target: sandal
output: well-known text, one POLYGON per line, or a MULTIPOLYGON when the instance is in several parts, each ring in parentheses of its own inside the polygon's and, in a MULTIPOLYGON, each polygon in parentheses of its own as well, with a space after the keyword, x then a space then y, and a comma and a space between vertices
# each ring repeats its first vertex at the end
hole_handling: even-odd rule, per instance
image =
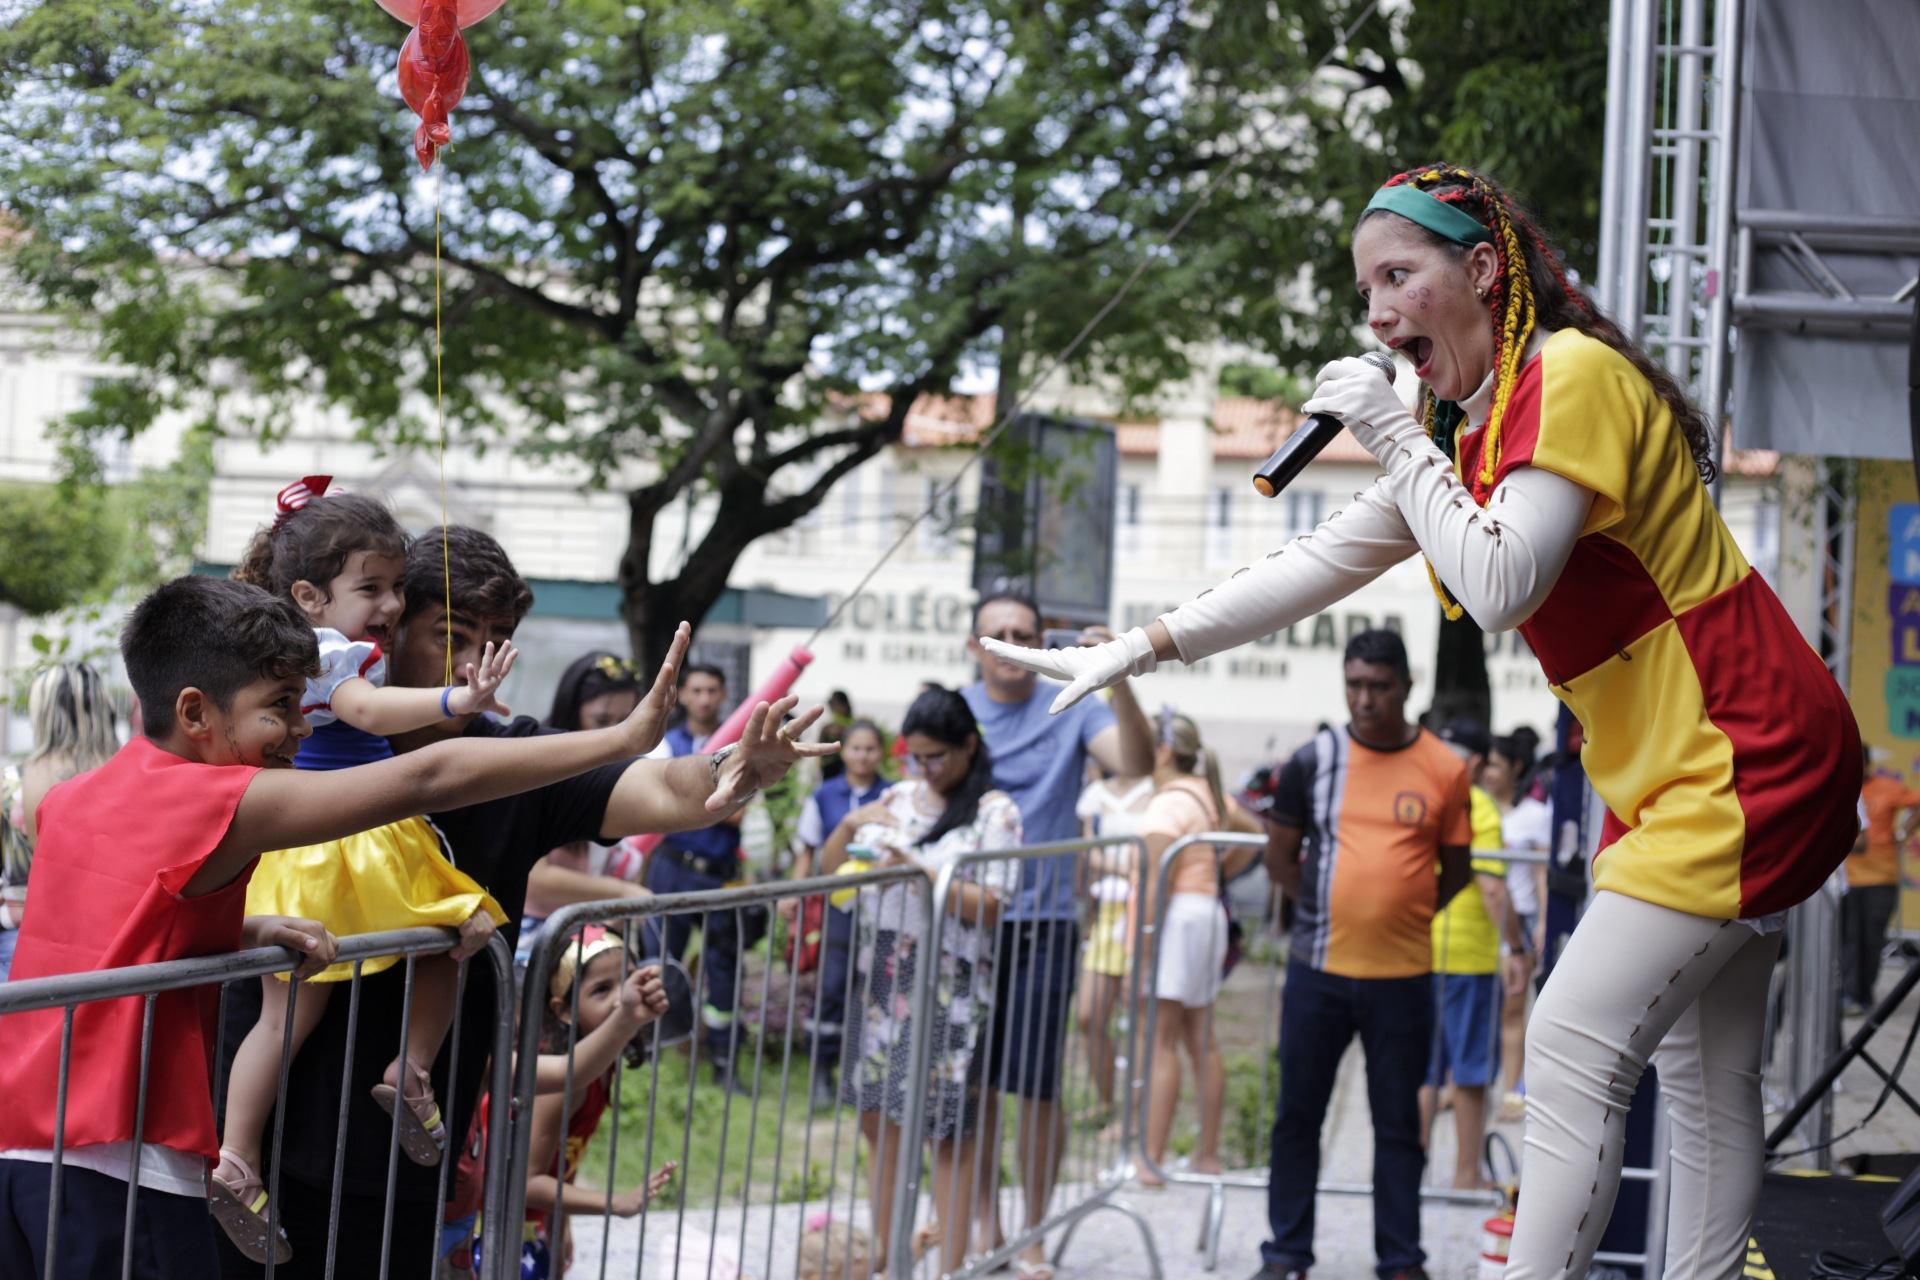
POLYGON ((409 1159, 422 1166, 435 1167, 442 1162, 447 1133, 427 1073, 409 1058, 404 1065, 419 1092, 406 1097, 404 1106, 396 1105, 400 1099, 400 1090, 384 1082, 373 1087, 372 1094, 378 1105, 391 1116, 397 1116, 400 1146, 409 1159))
POLYGON ((1054 1280, 1056 1272, 1053 1264, 1044 1260, 1038 1261, 1016 1258, 1013 1263, 1016 1276, 1021 1280, 1054 1280))
MULTIPOLYGON (((218 1164, 208 1174, 208 1199, 210 1211, 238 1251, 250 1261, 265 1264, 269 1261, 268 1198, 262 1179, 246 1161, 230 1149, 220 1148, 218 1164), (222 1176, 219 1169, 230 1164, 240 1175, 231 1181, 222 1176)), ((276 1224, 272 1239, 272 1260, 275 1265, 288 1263, 293 1253, 283 1228, 276 1224)))

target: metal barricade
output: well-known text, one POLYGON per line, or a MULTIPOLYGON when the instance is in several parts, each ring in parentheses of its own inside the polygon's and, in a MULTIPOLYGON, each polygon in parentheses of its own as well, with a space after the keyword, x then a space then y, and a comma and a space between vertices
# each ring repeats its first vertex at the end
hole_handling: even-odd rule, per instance
MULTIPOLYGON (((1267 1166, 1214 1173, 1164 1167, 1149 1150, 1148 1123, 1160 1002, 1152 998, 1152 975, 1158 963, 1157 946, 1169 911, 1172 867, 1183 852, 1195 846, 1210 846, 1223 861, 1230 851, 1265 847, 1263 836, 1211 831, 1183 837, 1164 849, 1154 876, 1153 911, 1138 913, 1130 981, 1132 1007, 1142 1011, 1143 1035, 1129 1034, 1128 1060, 1141 1063, 1143 1068, 1129 1081, 1125 1128, 1128 1150, 1136 1154, 1143 1173, 1167 1182, 1208 1188, 1208 1205, 1201 1218, 1197 1247, 1209 1272, 1217 1266, 1225 1209, 1225 1194, 1229 1189, 1266 1190, 1269 1179, 1267 1166)), ((1262 1002, 1263 1024, 1259 1044, 1263 1046, 1255 1114, 1269 1127, 1278 1110, 1277 1072, 1278 1021, 1283 993, 1284 965, 1272 963, 1268 997, 1262 1002)), ((1495 1206, 1501 1198, 1495 1191, 1422 1185, 1423 1202, 1495 1206)), ((1524 850, 1475 851, 1474 858, 1514 864, 1546 863, 1548 854, 1524 850)), ((1372 1196, 1372 1183, 1320 1180, 1315 1189, 1320 1194, 1372 1196)), ((1269 949, 1277 949, 1278 888, 1271 891, 1267 924, 1275 930, 1259 940, 1269 949)), ((1627 1180, 1656 1181, 1654 1169, 1629 1169, 1622 1172, 1627 1180)), ((1213 1007, 1209 1005, 1203 1041, 1214 1042, 1213 1007)), ((1494 1001, 1492 1035, 1500 1035, 1501 1000, 1494 1001)), ((1623 1255, 1599 1261, 1627 1260, 1623 1255)))
MULTIPOLYGON (((841 1037, 831 1116, 812 1110, 816 1082, 833 1082, 836 1074, 816 1035, 797 1045, 800 985, 788 970, 785 993, 774 991, 775 974, 787 968, 770 945, 748 944, 746 927, 753 912, 814 900, 847 899, 856 962, 848 964, 841 992, 850 1012, 885 997, 891 1010, 908 997, 894 988, 893 974, 907 952, 928 955, 935 886, 917 868, 896 866, 855 874, 569 906, 548 919, 527 968, 511 1094, 512 1129, 502 1249, 482 1257, 482 1277, 516 1278, 530 1179, 552 1169, 532 1167, 542 1050, 552 1065, 563 1057, 560 1115, 569 1117, 594 1083, 574 1071, 580 1044, 580 981, 571 982, 562 1043, 547 1024, 552 974, 570 951, 578 973, 585 925, 602 925, 623 938, 618 976, 669 952, 667 929, 699 929, 701 947, 685 1002, 692 1019, 680 1087, 680 1061, 667 1061, 666 1018, 639 1032, 648 1060, 630 1072, 616 1060, 606 1089, 605 1164, 578 1170, 603 1186, 578 1192, 570 1211, 564 1187, 556 1185, 546 1238, 556 1253, 573 1243, 573 1275, 684 1275, 713 1280, 796 1275, 809 1221, 835 1245, 836 1276, 866 1280, 855 1259, 874 1256, 885 1229, 874 1229, 863 1251, 854 1227, 864 1201, 870 1227, 878 1213, 909 1252, 916 1208, 911 1191, 887 1213, 860 1171, 874 1166, 855 1103, 878 1096, 885 1117, 889 1082, 850 1033, 841 1037), (712 1119, 714 1085, 703 1082, 700 1069, 714 1065, 699 1025, 715 969, 706 940, 722 917, 730 917, 738 1009, 726 1027, 725 1049, 742 1092, 721 1089, 717 1126, 712 1119), (621 1174, 623 1087, 644 1094, 625 1105, 643 1131, 625 1138, 641 1150, 637 1176, 643 1179, 668 1157, 680 1165, 674 1181, 652 1205, 615 1199, 634 1176, 621 1174), (793 1093, 800 1092, 803 1121, 791 1120, 793 1093), (638 1220, 631 1232, 613 1227, 616 1215, 638 1220), (695 1126, 717 1149, 695 1150, 695 1126), (734 1147, 741 1147, 735 1178, 728 1177, 734 1147)), ((929 1029, 924 994, 915 983, 903 1053, 910 1060, 929 1029)), ((867 1135, 884 1145, 905 1126, 878 1118, 867 1135)), ((892 1185, 910 1184, 919 1160, 903 1157, 892 1185)), ((918 1090, 905 1089, 907 1122, 918 1090)))
MULTIPOLYGON (((76 1009, 102 1001, 139 998, 143 1001, 139 1072, 134 1082, 134 1133, 145 1132, 156 1001, 164 993, 214 985, 221 987, 220 1039, 214 1047, 214 1062, 224 1059, 226 984, 292 971, 303 958, 280 946, 109 970, 49 976, 0 984, 0 1016, 49 1009, 64 1009, 51 1172, 48 1236, 43 1280, 60 1276, 58 1227, 67 1154, 65 1136, 76 1009)), ((451 929, 420 928, 341 938, 336 962, 354 966, 348 982, 347 1047, 335 1141, 325 1276, 335 1275, 354 1051, 363 969, 368 960, 404 958, 406 985, 396 1055, 404 1062, 407 1052, 406 1006, 411 1002, 415 958, 447 952, 459 939, 451 929)), ((287 983, 286 1029, 266 1169, 270 1239, 278 1229, 279 1181, 285 1115, 291 1103, 287 1096, 293 1014, 305 983, 287 983)), ((503 938, 495 935, 483 953, 495 979, 495 1014, 503 1029, 496 1037, 490 1076, 494 1093, 505 1093, 513 1005, 512 956, 503 938)), ((490 1142, 485 1174, 482 1240, 494 1255, 502 1252, 495 1239, 506 1219, 505 1143, 490 1142)), ((440 1231, 461 1135, 454 1135, 441 1165, 433 1220, 434 1258, 402 1261, 397 1274, 433 1276, 440 1263, 440 1231)), ((389 1256, 395 1217, 400 1124, 397 1106, 389 1138, 380 1275, 384 1279, 397 1261, 389 1256)), ((129 1160, 121 1274, 130 1274, 142 1143, 135 1142, 129 1160)), ((462 962, 456 982, 453 1022, 449 1034, 449 1078, 458 1081, 462 1005, 468 969, 462 962)), ((439 1100, 444 1114, 452 1116, 456 1099, 452 1092, 439 1100)), ((501 1116, 493 1116, 489 1135, 505 1135, 501 1116)), ((263 1274, 272 1278, 277 1268, 270 1248, 263 1274)), ((364 1230, 369 1224, 347 1224, 348 1230, 364 1230)))
MULTIPOLYGON (((1070 1033, 1089 923, 1098 923, 1087 892, 1095 856, 1118 856, 1144 869, 1145 849, 1139 838, 1071 841, 967 854, 941 870, 936 879, 930 952, 939 956, 948 934, 969 929, 987 948, 971 970, 977 983, 983 969, 991 973, 1000 1007, 990 1011, 971 1060, 983 1112, 968 1159, 965 1141, 948 1142, 950 1166, 942 1177, 937 1150, 933 1157, 936 1191, 943 1184, 972 1210, 961 1216, 976 1246, 948 1276, 976 1276, 995 1271, 1058 1231, 1052 1262, 1058 1265, 1080 1221, 1103 1209, 1121 1212, 1139 1227, 1152 1276, 1163 1275, 1153 1231, 1141 1214, 1114 1198, 1129 1177, 1123 1111, 1121 1131, 1073 1121, 1067 1112, 1098 1097, 1098 1078, 1070 1033), (998 883, 1009 891, 1045 884, 1048 862, 1055 876, 1072 874, 1078 918, 1071 920, 1009 919, 1004 910, 990 912, 985 894, 966 892, 965 886, 998 883), (1016 1072, 1051 1054, 1058 1064, 1049 1099, 1016 1095, 1048 1092, 1047 1081, 1015 1078, 1015 1089, 997 1097, 993 1079, 979 1075, 997 1061, 996 1053, 1016 1072), (1005 1201, 1000 1150, 1009 1105, 1014 1113, 1014 1168, 1020 1181, 1014 1223, 995 1241, 1005 1201), (1069 965, 1063 991, 1056 966, 1069 965)), ((901 1160, 889 1273, 899 1280, 916 1272, 908 1235, 919 1200, 920 1161, 901 1160)), ((914 1152, 931 1132, 927 1089, 914 1090, 906 1130, 914 1152)), ((918 972, 913 1008, 930 1011, 936 1004, 936 966, 926 965, 918 972)), ((910 1078, 925 1081, 933 1070, 933 1038, 916 1036, 910 1078)), ((1121 1089, 1132 1073, 1131 1059, 1116 1064, 1121 1089)))

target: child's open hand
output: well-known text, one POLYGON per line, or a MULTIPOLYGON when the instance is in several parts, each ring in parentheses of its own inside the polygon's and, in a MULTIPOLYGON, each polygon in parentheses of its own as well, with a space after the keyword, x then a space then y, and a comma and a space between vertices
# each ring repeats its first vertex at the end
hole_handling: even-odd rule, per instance
POLYGON ((667 1186, 677 1168, 677 1162, 668 1162, 649 1176, 644 1185, 613 1197, 612 1214, 622 1217, 634 1217, 657 1195, 667 1186))
POLYGON ((447 954, 456 962, 465 960, 485 949, 496 930, 495 923, 485 909, 477 910, 458 927, 460 942, 447 954))
POLYGON ((502 640, 497 649, 492 642, 488 642, 478 663, 470 664, 465 673, 466 687, 457 688, 448 699, 448 707, 456 715, 468 715, 491 710, 507 716, 511 709, 496 699, 495 694, 510 672, 519 652, 510 640, 502 640))
POLYGON ((633 969, 620 991, 620 1006, 623 1013, 636 1028, 643 1027, 664 1014, 668 1008, 668 998, 665 988, 661 965, 650 964, 633 969))
POLYGON ((296 978, 311 977, 331 965, 337 957, 338 940, 320 921, 284 916, 249 916, 243 923, 242 943, 249 947, 286 947, 303 957, 293 972, 296 978))

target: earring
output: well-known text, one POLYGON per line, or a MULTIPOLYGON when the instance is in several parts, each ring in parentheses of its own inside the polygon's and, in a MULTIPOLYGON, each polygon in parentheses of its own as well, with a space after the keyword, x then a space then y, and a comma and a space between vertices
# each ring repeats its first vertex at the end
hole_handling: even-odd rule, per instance
POLYGON ((1476 296, 1482 299, 1486 298, 1487 291, 1485 287, 1476 287, 1476 296))

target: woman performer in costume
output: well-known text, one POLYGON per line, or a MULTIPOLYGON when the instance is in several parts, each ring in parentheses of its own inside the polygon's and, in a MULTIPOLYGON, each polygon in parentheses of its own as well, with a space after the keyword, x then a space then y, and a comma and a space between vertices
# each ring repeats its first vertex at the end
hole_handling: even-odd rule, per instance
POLYGON ((1377 458, 1387 474, 1318 529, 1179 609, 1100 647, 1039 652, 985 642, 996 655, 1071 682, 1054 709, 1165 660, 1192 661, 1250 641, 1324 609, 1413 553, 1425 553, 1446 609, 1464 608, 1489 632, 1519 627, 1559 697, 1585 726, 1584 768, 1609 810, 1594 867, 1595 894, 1537 1005, 1530 1025, 1526 1184, 1512 1241, 1508 1280, 1583 1275, 1609 1219, 1620 1176, 1626 1109, 1649 1058, 1657 1064, 1675 1135, 1666 1275, 1679 1279, 1738 1276, 1764 1163, 1759 1073, 1766 989, 1784 912, 1819 887, 1851 845, 1860 779, 1858 731, 1840 690, 1732 540, 1704 485, 1713 468, 1706 424, 1676 383, 1570 286, 1545 235, 1505 191, 1480 173, 1436 164, 1397 175, 1373 196, 1353 236, 1357 282, 1374 336, 1411 359, 1423 384, 1423 421, 1407 412, 1380 371, 1355 358, 1326 365, 1305 411, 1334 413, 1377 458))

